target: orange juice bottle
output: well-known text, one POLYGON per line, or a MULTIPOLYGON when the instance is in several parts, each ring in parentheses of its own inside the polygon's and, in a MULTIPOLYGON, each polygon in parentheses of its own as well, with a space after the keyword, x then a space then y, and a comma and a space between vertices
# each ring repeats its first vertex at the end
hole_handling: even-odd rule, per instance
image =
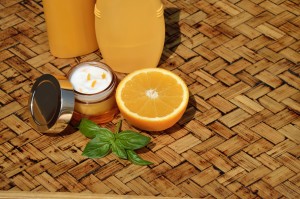
POLYGON ((163 49, 165 36, 164 9, 161 0, 97 0, 95 7, 95 21, 96 35, 100 51, 105 61, 114 71, 128 73, 138 69, 155 67, 158 65, 163 49))
POLYGON ((51 53, 55 56, 61 58, 68 58, 82 55, 87 54, 94 51, 98 49, 98 46, 95 33, 94 16, 93 11, 96 0, 43 0, 43 5, 47 30, 50 49, 51 53))

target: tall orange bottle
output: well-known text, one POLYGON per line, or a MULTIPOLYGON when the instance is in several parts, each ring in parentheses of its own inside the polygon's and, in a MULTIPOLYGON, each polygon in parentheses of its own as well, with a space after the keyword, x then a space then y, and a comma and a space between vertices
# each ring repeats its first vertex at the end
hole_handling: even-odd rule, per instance
POLYGON ((146 68, 157 67, 161 56, 164 44, 165 34, 164 9, 161 0, 97 0, 95 7, 95 21, 96 35, 100 51, 106 63, 114 70, 118 72, 129 73, 137 69, 146 68))
POLYGON ((82 55, 87 54, 94 51, 98 49, 98 46, 95 33, 95 21, 93 11, 96 0, 43 0, 43 5, 50 49, 50 52, 55 56, 61 58, 68 58, 82 55))

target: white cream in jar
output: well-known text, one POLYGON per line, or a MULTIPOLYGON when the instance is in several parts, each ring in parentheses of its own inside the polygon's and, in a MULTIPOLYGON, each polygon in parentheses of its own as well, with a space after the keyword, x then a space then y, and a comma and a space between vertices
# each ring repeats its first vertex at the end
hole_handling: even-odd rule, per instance
POLYGON ((75 72, 74 71, 71 77, 70 76, 70 81, 73 86, 74 90, 75 90, 82 93, 88 94, 92 94, 100 92, 106 89, 110 84, 112 80, 112 74, 110 73, 106 70, 95 66, 89 65, 83 65, 79 67, 78 67, 75 72))
POLYGON ((68 75, 68 78, 72 85, 75 93, 75 98, 74 117, 78 120, 83 117, 93 120, 98 123, 103 123, 112 120, 116 113, 118 112, 115 100, 115 91, 117 84, 117 77, 113 72, 106 64, 98 62, 84 62, 72 68, 68 75))

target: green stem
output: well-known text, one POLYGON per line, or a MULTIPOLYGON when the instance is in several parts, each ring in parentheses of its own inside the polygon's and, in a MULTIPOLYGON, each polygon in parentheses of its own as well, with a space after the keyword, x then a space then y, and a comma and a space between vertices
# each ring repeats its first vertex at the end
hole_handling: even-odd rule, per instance
POLYGON ((122 120, 119 120, 116 127, 115 132, 117 134, 120 132, 122 124, 122 120))

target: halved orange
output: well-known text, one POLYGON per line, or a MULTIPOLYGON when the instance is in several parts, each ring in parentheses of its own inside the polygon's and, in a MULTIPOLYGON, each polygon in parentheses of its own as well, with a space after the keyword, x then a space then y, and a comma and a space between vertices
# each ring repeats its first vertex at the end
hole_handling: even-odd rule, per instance
POLYGON ((116 91, 116 102, 123 117, 134 126, 142 130, 153 131, 162 131, 172 126, 181 118, 187 107, 189 96, 189 91, 184 81, 179 76, 172 72, 161 68, 148 68, 135 71, 126 76, 119 84, 116 91))

